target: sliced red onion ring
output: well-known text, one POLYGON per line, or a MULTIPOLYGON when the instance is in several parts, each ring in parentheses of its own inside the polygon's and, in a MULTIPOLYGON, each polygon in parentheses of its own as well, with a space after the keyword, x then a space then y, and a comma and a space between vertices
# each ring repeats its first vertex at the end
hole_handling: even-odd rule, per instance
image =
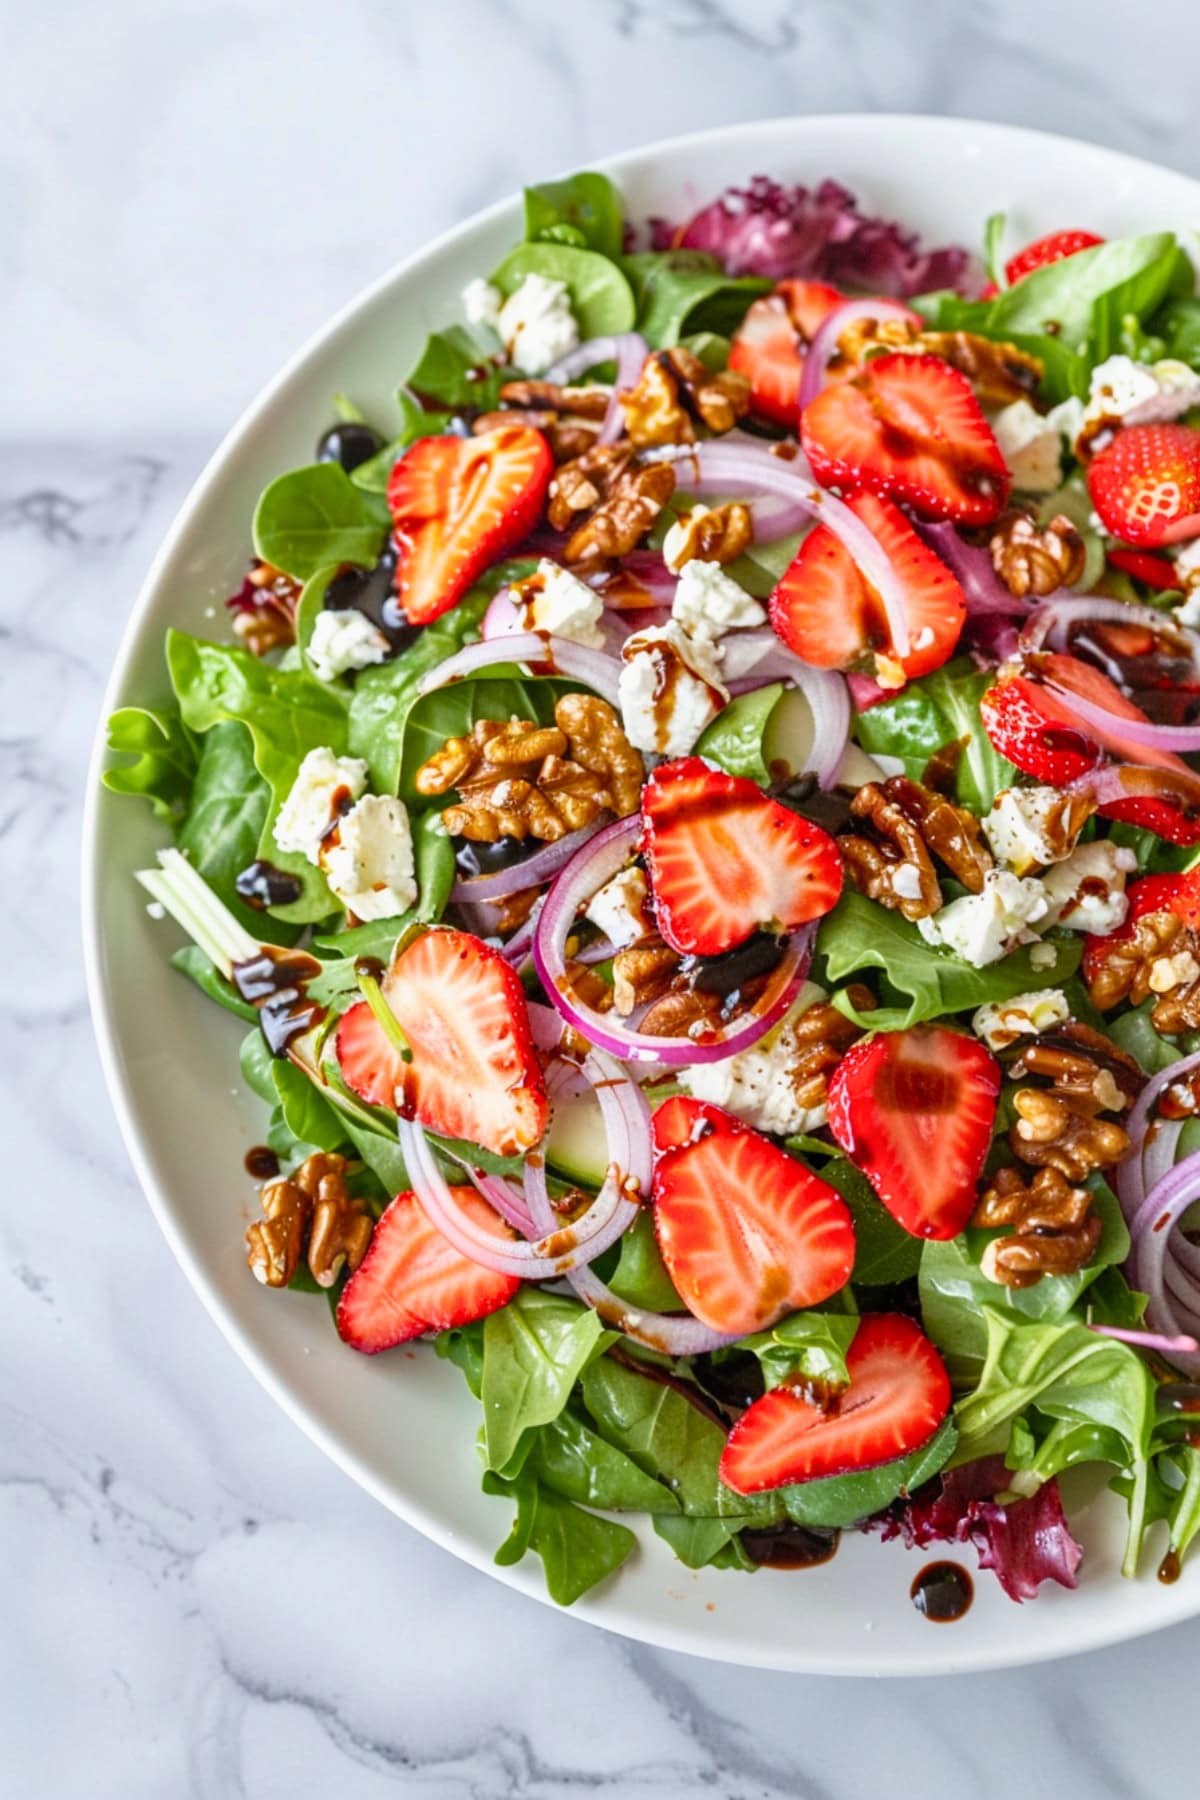
POLYGON ((571 858, 600 829, 594 822, 546 846, 529 857, 489 874, 461 878, 455 881, 448 898, 456 904, 498 901, 515 893, 539 886, 559 871, 571 858))
POLYGON ((802 455, 785 462, 764 448, 715 440, 691 446, 668 446, 650 456, 675 464, 678 491, 696 495, 765 493, 791 502, 808 516, 824 524, 838 537, 868 583, 878 594, 885 613, 892 650, 901 659, 910 652, 911 643, 904 591, 888 557, 877 539, 847 505, 817 484, 802 455))
POLYGON ((523 610, 518 606, 510 586, 506 584, 498 589, 489 605, 481 623, 481 635, 485 642, 502 636, 520 633, 525 630, 523 610))
POLYGON ((1149 749, 1178 760, 1176 753, 1200 750, 1200 723, 1187 726, 1169 726, 1156 723, 1148 719, 1130 718, 1112 711, 1054 681, 1048 681, 1044 688, 1086 728, 1087 734, 1121 754, 1128 754, 1131 748, 1149 749))
POLYGON ((453 1159, 460 1164, 479 1193, 512 1227, 528 1239, 535 1240, 543 1234, 535 1223, 522 1197, 503 1177, 474 1169, 461 1157, 454 1155, 453 1159))
POLYGON ((827 369, 835 354, 842 334, 850 325, 860 319, 880 321, 895 320, 919 325, 921 321, 910 309, 887 299, 865 297, 851 300, 830 313, 824 320, 814 336, 804 356, 803 372, 798 397, 798 410, 800 415, 823 386, 827 369))
POLYGON ((815 926, 807 926, 791 935, 784 955, 756 1009, 719 1039, 695 1041, 688 1037, 657 1037, 625 1027, 564 992, 566 945, 579 910, 634 854, 640 837, 641 815, 631 815, 604 828, 582 849, 556 879, 545 900, 534 937, 533 962, 543 988, 562 1017, 592 1045, 626 1060, 676 1067, 724 1059, 749 1047, 770 1029, 788 1009, 808 969, 815 926))
POLYGON ((963 591, 969 615, 974 618, 996 615, 1018 615, 1028 613, 1031 602, 1013 595, 997 576, 988 550, 965 542, 953 524, 946 522, 917 522, 916 530, 956 577, 963 591))
POLYGON ((1158 766, 1150 767, 1127 763, 1105 763, 1086 771, 1069 783, 1064 791, 1090 795, 1098 808, 1142 797, 1163 799, 1185 810, 1195 810, 1200 803, 1200 776, 1183 764, 1178 768, 1158 766))
POLYGON ((624 416, 619 397, 622 390, 628 390, 636 385, 649 352, 647 344, 640 334, 631 332, 618 335, 612 342, 617 366, 614 387, 597 441, 601 445, 607 444, 619 437, 624 427, 624 416))
POLYGON ((1179 623, 1175 617, 1144 604, 1125 602, 1098 595, 1074 595, 1062 590, 1042 601, 1031 614, 1021 634, 1021 649, 1032 651, 1048 648, 1058 652, 1069 652, 1071 627, 1093 621, 1140 626, 1158 635, 1175 639, 1200 668, 1200 635, 1179 623))
MULTIPOLYGON (((1174 1260, 1173 1237, 1179 1220, 1200 1196, 1200 1151, 1186 1158, 1154 1185, 1139 1208, 1130 1226, 1133 1243, 1129 1266, 1131 1280, 1136 1287, 1147 1294, 1146 1321, 1151 1330, 1166 1337, 1200 1336, 1200 1287, 1188 1283, 1184 1299, 1178 1290, 1185 1285, 1173 1279, 1168 1289, 1167 1272, 1174 1260)), ((1189 1374, 1200 1374, 1200 1352, 1176 1351, 1167 1353, 1172 1362, 1189 1374)))
POLYGON ((1157 1333, 1093 1324, 1088 1327, 1095 1333, 1138 1347, 1154 1350, 1166 1356, 1200 1351, 1200 1341, 1189 1335, 1166 1336, 1157 1333))
POLYGON ((583 342, 567 353, 545 371, 541 379, 559 386, 572 383, 588 370, 609 362, 619 361, 618 345, 622 340, 616 336, 600 336, 583 342))
POLYGON ((677 578, 667 566, 659 552, 646 549, 634 549, 622 558, 616 571, 605 571, 588 578, 588 582, 605 598, 607 607, 614 612, 626 611, 641 612, 649 606, 670 605, 674 595, 677 578), (644 605, 640 600, 627 606, 615 603, 638 588, 643 589, 647 598, 644 605))
POLYGON ((1118 1168, 1116 1176, 1117 1193, 1127 1217, 1130 1221, 1144 1200, 1146 1192, 1174 1165, 1175 1150, 1183 1121, 1153 1121, 1154 1108, 1165 1090, 1200 1066, 1200 1051, 1179 1059, 1151 1078, 1142 1090, 1124 1126, 1132 1146, 1118 1168))
POLYGON ((530 632, 519 632, 472 644, 437 666, 424 677, 419 690, 422 696, 456 680, 462 679, 497 664, 519 663, 543 667, 593 688, 615 706, 619 706, 619 663, 606 653, 553 636, 530 632))

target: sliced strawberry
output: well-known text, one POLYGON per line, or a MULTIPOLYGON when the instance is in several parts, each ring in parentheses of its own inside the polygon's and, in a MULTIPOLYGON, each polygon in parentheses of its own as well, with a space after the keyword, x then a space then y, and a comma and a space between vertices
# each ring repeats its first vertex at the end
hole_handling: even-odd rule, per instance
POLYGON ((880 543, 903 589, 910 631, 910 649, 897 659, 881 601, 840 541, 827 527, 819 526, 807 536, 770 597, 770 618, 777 635, 805 662, 823 668, 859 669, 876 652, 899 664, 908 679, 930 673, 949 659, 959 638, 966 614, 965 596, 958 581, 892 502, 864 492, 847 502, 880 543))
POLYGON ((1061 787, 1082 775, 1101 761, 1101 750, 1037 682, 1014 675, 999 682, 985 692, 980 701, 981 720, 989 740, 1002 756, 1039 782, 1061 787))
POLYGON ((792 1387, 777 1387, 754 1402, 733 1427, 721 1456, 720 1477, 733 1491, 748 1494, 795 1483, 866 1470, 915 1452, 932 1437, 950 1409, 950 1382, 938 1352, 913 1321, 900 1314, 864 1315, 847 1354, 849 1386, 833 1392, 825 1406, 792 1387))
POLYGON ((978 1039, 940 1027, 921 1027, 877 1034, 854 1044, 834 1070, 828 1089, 829 1129, 866 1177, 889 1212, 912 1236, 948 1240, 963 1230, 976 1204, 976 1185, 989 1149, 1001 1079, 999 1064, 978 1039))
POLYGON ((1101 936, 1089 934, 1085 940, 1082 973, 1090 988, 1101 972, 1113 948, 1126 942, 1132 937, 1138 921, 1149 914, 1164 912, 1172 914, 1192 929, 1200 929, 1200 869, 1179 873, 1147 875, 1129 884, 1127 889, 1128 909, 1124 922, 1112 932, 1101 936))
POLYGON ((401 610, 412 625, 425 625, 452 607, 485 569, 531 532, 540 517, 554 465, 544 434, 527 426, 512 425, 471 437, 444 436, 420 439, 408 449, 392 470, 387 495, 397 552, 395 590, 401 610))
POLYGON ((801 424, 802 443, 819 481, 851 491, 864 489, 905 502, 923 517, 984 526, 997 518, 1007 499, 1011 480, 1002 454, 968 379, 938 356, 895 353, 873 358, 854 379, 825 387, 805 409, 801 424))
POLYGON ((711 1103, 699 1100, 687 1094, 678 1094, 670 1097, 657 1107, 652 1117, 652 1138, 655 1151, 661 1153, 693 1143, 714 1132, 745 1130, 744 1124, 729 1113, 711 1103))
POLYGON ((1158 590, 1170 590, 1182 586, 1173 562, 1168 558, 1140 551, 1117 547, 1108 549, 1107 560, 1113 566, 1146 585, 1158 590))
POLYGON ((854 1229, 847 1205, 835 1190, 760 1134, 748 1129, 718 1130, 664 1153, 656 1162, 654 1180, 655 1227, 661 1254, 677 1290, 697 1317, 716 1330, 740 1335, 765 1328, 785 1313, 816 1304, 840 1290, 849 1278, 855 1255, 854 1229))
POLYGON ((696 756, 659 765, 643 792, 643 844, 661 935, 680 954, 719 955, 737 946, 762 927, 776 925, 786 933, 829 912, 841 893, 844 866, 835 841, 821 828, 765 795, 754 781, 712 769, 696 756))
POLYGON ((1101 817, 1151 831, 1165 841, 1179 846, 1190 846, 1200 843, 1200 806, 1195 799, 1186 806, 1154 795, 1144 795, 1104 803, 1096 809, 1101 817))
POLYGON ((1007 261, 1005 271, 1008 283, 1012 285, 1037 270, 1076 254, 1083 250, 1101 245, 1105 239, 1086 230, 1074 229, 1057 231, 1032 242, 1007 261))
POLYGON ((357 1005, 344 1016, 336 1043, 343 1076, 356 1093, 375 1104, 393 1105, 392 1091, 399 1089, 401 1111, 442 1136, 465 1139, 504 1156, 531 1149, 544 1134, 548 1113, 543 1077, 533 1047, 525 999, 518 976, 496 951, 466 932, 436 927, 409 943, 394 960, 381 987, 413 1055, 410 1063, 401 1061, 368 1011, 370 1026, 357 1005))
MULTIPOLYGON (((1147 715, 1126 696, 1101 670, 1077 657, 1063 654, 1044 654, 1030 661, 1030 666, 1044 686, 1039 705, 1051 709, 1051 715, 1067 721, 1072 719, 1069 696, 1075 694, 1116 718, 1148 723, 1147 715), (1065 692, 1065 699, 1054 693, 1054 688, 1065 692)), ((1118 724, 1109 727, 1075 718, 1075 725, 1118 756, 1145 766, 1169 769, 1190 777, 1191 772, 1179 757, 1170 751, 1140 743, 1123 735, 1118 724)))
POLYGON ((728 367, 748 377, 751 385, 751 409, 756 415, 794 430, 798 422, 798 399, 804 360, 803 352, 827 315, 843 303, 844 297, 834 288, 823 282, 794 280, 780 282, 774 292, 752 304, 731 343, 728 367))
MULTIPOLYGON (((364 1259, 344 1287, 337 1306, 337 1328, 344 1341, 365 1354, 374 1354, 425 1334, 474 1322, 506 1304, 520 1288, 520 1279, 491 1271, 461 1254, 431 1224, 413 1192, 400 1193, 378 1220, 364 1259)), ((514 1235, 471 1186, 450 1189, 456 1200, 480 1226, 493 1231, 499 1241, 514 1235)))
POLYGON ((1130 425, 1118 431, 1110 444, 1094 457, 1087 468, 1087 483, 1092 502, 1107 531, 1136 547, 1152 549, 1200 534, 1200 430, 1181 424, 1130 425))

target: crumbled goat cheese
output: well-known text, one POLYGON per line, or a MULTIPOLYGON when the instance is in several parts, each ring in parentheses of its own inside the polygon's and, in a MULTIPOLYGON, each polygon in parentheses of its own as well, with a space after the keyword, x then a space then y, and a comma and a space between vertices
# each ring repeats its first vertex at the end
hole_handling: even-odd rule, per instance
POLYGON ((406 807, 393 796, 366 795, 339 821, 335 832, 322 848, 321 862, 331 889, 349 912, 364 922, 392 918, 412 905, 417 897, 411 832, 406 807))
POLYGON ((1046 926, 1054 924, 1099 935, 1108 935, 1124 922, 1128 907, 1125 886, 1126 876, 1137 866, 1134 853, 1107 840, 1099 840, 1077 847, 1070 856, 1047 871, 1041 882, 1047 901, 1046 926))
POLYGON ((504 298, 495 286, 482 277, 476 277, 468 283, 462 292, 461 300, 468 323, 474 326, 485 326, 493 330, 497 329, 504 298))
POLYGON ((653 924, 648 911, 648 885, 644 873, 638 868, 629 868, 620 872, 595 893, 585 909, 584 915, 618 949, 627 948, 652 932, 653 924))
POLYGON ((1052 864, 1071 853, 1053 833, 1062 813, 1063 797, 1058 790, 1050 786, 1004 789, 997 794, 991 810, 982 822, 982 830, 994 855, 1018 874, 1024 875, 1032 868, 1052 864))
POLYGON ((303 855, 314 865, 318 863, 322 839, 342 810, 345 799, 357 800, 367 786, 368 766, 364 760, 337 756, 327 746, 309 751, 305 757, 273 828, 274 840, 281 851, 303 855))
POLYGON ((500 309, 496 327, 513 365, 532 377, 540 375, 580 343, 579 327, 570 306, 569 290, 564 282, 537 274, 528 274, 500 309))
POLYGON ((1020 399, 1000 409, 991 419, 992 429, 1016 488, 1024 492, 1042 494, 1053 492, 1061 483, 1061 441, 1058 429, 1025 399, 1020 399))
POLYGON ((676 620, 630 636, 622 648, 623 663, 618 684, 624 731, 633 747, 671 757, 686 754, 729 697, 720 679, 719 652, 706 640, 692 638, 676 620))
POLYGON ((390 646, 387 638, 362 612, 355 609, 326 609, 317 614, 307 648, 307 656, 314 673, 323 681, 332 681, 349 670, 358 670, 386 659, 390 646))
POLYGON ((678 1079, 685 1090, 697 1098, 721 1106, 736 1117, 765 1132, 786 1135, 813 1132, 825 1124, 828 1112, 824 1103, 808 1108, 801 1106, 796 1095, 796 1082, 801 1053, 795 1034, 795 1023, 804 1011, 827 998, 823 989, 812 983, 805 983, 784 1020, 755 1046, 731 1057, 679 1070, 678 1079))
POLYGON ((1070 1018, 1070 1006, 1062 990, 1050 988, 1039 991, 1019 994, 1004 1002, 987 1003, 978 1008, 972 1019, 972 1028, 991 1050, 1000 1051, 1013 1043, 1022 1035, 1034 1035, 1070 1018))
POLYGON ((596 591, 564 568, 548 559, 541 559, 526 607, 526 625, 531 629, 544 632, 593 648, 602 648, 606 639, 599 623, 604 611, 602 598, 596 591))
POLYGON ((1200 404, 1200 376, 1186 364, 1175 359, 1164 359, 1149 365, 1138 363, 1124 354, 1113 355, 1091 371, 1088 401, 1084 405, 1075 397, 1059 404, 1046 417, 1075 447, 1081 438, 1091 438, 1106 426, 1167 423, 1200 404))
POLYGON ((685 564, 679 576, 672 604, 672 617, 695 638, 714 641, 729 630, 760 625, 766 621, 766 610, 752 597, 716 562, 694 558, 685 564))
POLYGON ((1014 943, 1027 939, 1027 927, 1043 918, 1047 910, 1047 900, 1040 881, 1020 878, 1006 870, 988 870, 982 891, 953 901, 931 916, 917 920, 921 935, 932 945, 943 946, 976 968, 999 960, 1014 943))

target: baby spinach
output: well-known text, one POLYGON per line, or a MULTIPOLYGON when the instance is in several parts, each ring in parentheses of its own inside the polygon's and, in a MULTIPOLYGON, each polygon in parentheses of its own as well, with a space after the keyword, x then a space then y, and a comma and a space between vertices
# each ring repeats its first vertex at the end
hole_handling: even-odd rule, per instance
POLYGON ((421 401, 429 400, 446 410, 448 416, 465 407, 494 410, 499 400, 499 389, 510 375, 496 355, 497 341, 493 335, 490 349, 466 327, 455 325, 430 335, 397 396, 404 416, 406 439, 422 434, 413 431, 417 410, 401 398, 406 388, 421 401))
POLYGON ((870 1013, 859 1013, 844 990, 833 994, 833 1004, 865 1029, 896 1030, 1056 984, 1075 972, 1083 950, 1078 936, 1054 941, 1055 961, 1047 968, 1033 965, 1030 946, 1019 947, 996 962, 979 969, 926 943, 914 925, 853 890, 847 890, 820 927, 816 952, 825 958, 825 983, 832 986, 869 969, 882 970, 885 996, 893 992, 908 1004, 885 1004, 870 1013))
POLYGON ((170 958, 171 966, 187 976, 209 998, 247 1023, 257 1023, 258 1014, 256 1008, 241 998, 234 987, 216 968, 206 954, 193 944, 188 944, 175 951, 170 958))
POLYGON ((524 1433, 559 1416, 586 1364, 611 1340, 596 1312, 574 1300, 527 1285, 505 1306, 485 1321, 482 1394, 487 1462, 491 1469, 504 1473, 514 1457, 524 1433))
POLYGON ((512 1498, 518 1507, 513 1529, 494 1559, 503 1567, 518 1562, 530 1549, 541 1558, 548 1592, 557 1603, 567 1607, 621 1566, 637 1544, 633 1533, 625 1526, 576 1506, 524 1468, 513 1481, 486 1470, 483 1479, 484 1492, 512 1498))
POLYGON ((751 1352, 758 1360, 767 1390, 802 1379, 843 1384, 849 1380, 845 1357, 858 1328, 859 1318, 853 1313, 798 1312, 785 1318, 769 1330, 739 1340, 734 1352, 751 1352))
POLYGON ((134 760, 104 770, 102 784, 112 792, 139 795, 148 800, 156 817, 170 824, 180 819, 186 810, 196 773, 197 753, 195 742, 176 710, 160 711, 137 707, 124 707, 114 712, 108 720, 107 746, 110 751, 134 760))
POLYGON ((622 265, 637 295, 637 327, 653 347, 674 347, 686 334, 704 331, 728 337, 738 328, 753 300, 771 291, 772 283, 760 277, 729 277, 715 258, 693 251, 642 252, 623 258, 622 265))
POLYGON ((518 719, 552 723, 554 704, 567 687, 552 678, 507 677, 495 671, 442 686, 413 703, 404 722, 399 796, 409 803, 419 798, 414 781, 419 768, 452 736, 469 736, 476 721, 518 719))
POLYGON ((296 935, 270 917, 249 907, 236 893, 236 878, 257 856, 271 808, 271 790, 255 766, 251 733, 240 721, 230 720, 213 724, 200 739, 200 757, 187 815, 177 832, 177 844, 224 903, 255 937, 288 942, 296 935))
POLYGON ((982 697, 995 682, 989 671, 976 671, 968 659, 959 658, 928 676, 910 683, 893 698, 879 703, 858 716, 854 724, 858 740, 866 751, 900 757, 910 778, 919 780, 931 756, 950 743, 963 745, 955 776, 956 798, 979 815, 988 813, 998 792, 1018 781, 1018 770, 995 750, 982 725, 979 708, 982 697))
POLYGON ((574 241, 608 258, 618 258, 623 248, 623 213, 619 194, 608 177, 597 172, 584 171, 562 180, 527 187, 524 192, 525 236, 528 241, 554 240, 554 234, 565 228, 577 235, 574 241))
POLYGON ((859 1473, 822 1478, 785 1487, 779 1491, 788 1516, 794 1523, 812 1528, 842 1528, 852 1526, 918 1488, 945 1467, 957 1443, 957 1431, 948 1417, 925 1445, 905 1457, 859 1473))
POLYGON ((669 1276, 657 1245, 652 1214, 649 1210, 642 1210, 620 1240, 618 1261, 614 1272, 607 1277, 608 1285, 617 1296, 632 1306, 655 1312, 683 1311, 683 1304, 669 1276))
POLYGON ((1200 299, 1187 297, 1169 301, 1153 318, 1153 329, 1162 340, 1165 355, 1182 361, 1200 371, 1200 299))
POLYGON ((696 744, 696 753, 732 775, 749 777, 765 788, 772 778, 763 756, 763 739, 772 714, 784 690, 781 682, 748 692, 733 699, 704 730, 696 744))
POLYGON ((254 514, 253 539, 257 556, 302 582, 328 566, 349 563, 369 568, 378 560, 388 523, 387 509, 377 497, 356 486, 337 463, 315 463, 284 474, 269 484, 260 498, 254 514))
POLYGON ((876 1197, 865 1177, 846 1157, 830 1157, 820 1170, 821 1177, 841 1194, 852 1214, 856 1246, 852 1280, 855 1285, 879 1287, 897 1284, 916 1274, 921 1260, 922 1242, 904 1230, 891 1216, 876 1197))
POLYGON ((577 1410, 569 1405, 556 1419, 537 1429, 527 1465, 541 1482, 569 1501, 605 1510, 670 1513, 679 1511, 679 1503, 667 1487, 644 1471, 622 1451, 595 1433, 577 1410))
POLYGON ((270 1075, 284 1123, 295 1138, 304 1144, 327 1151, 336 1151, 345 1144, 347 1135, 343 1119, 321 1095, 311 1080, 286 1059, 273 1057, 270 1066, 270 1075))
MULTIPOLYGON (((583 340, 626 332, 634 326, 635 308, 632 291, 618 264, 594 251, 556 243, 526 243, 509 252, 490 279, 507 299, 531 273, 563 282, 570 293, 571 306, 583 340)), ((411 385, 424 392, 415 377, 410 377, 411 385)))

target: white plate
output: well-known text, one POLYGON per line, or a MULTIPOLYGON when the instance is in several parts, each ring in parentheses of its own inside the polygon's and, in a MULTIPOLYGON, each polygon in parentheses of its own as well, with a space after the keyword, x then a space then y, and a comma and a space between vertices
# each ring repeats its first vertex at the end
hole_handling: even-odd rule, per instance
MULTIPOLYGON (((149 919, 131 874, 163 841, 146 808, 100 790, 103 730, 94 757, 85 839, 85 935, 92 1006, 108 1083, 131 1157, 165 1235, 200 1297, 240 1355, 287 1412, 345 1471, 403 1519, 464 1559, 535 1598, 545 1598, 539 1561, 498 1571, 491 1556, 509 1526, 506 1506, 481 1495, 473 1443, 479 1412, 456 1370, 424 1351, 361 1359, 338 1343, 323 1306, 306 1296, 266 1293, 247 1275, 241 1236, 253 1196, 241 1157, 262 1134, 261 1104, 240 1089, 236 1057, 241 1028, 167 966, 175 928, 149 919)), ((1139 1582, 1118 1578, 1122 1508, 1103 1493, 1071 1515, 1088 1551, 1078 1591, 1047 1587, 1035 1604, 1016 1607, 985 1574, 969 1614, 951 1628, 930 1626, 908 1602, 909 1582, 928 1557, 849 1535, 832 1563, 808 1572, 689 1573, 647 1529, 640 1550, 614 1580, 576 1605, 575 1614, 643 1641, 731 1661, 820 1673, 917 1674, 1024 1663, 1128 1638, 1200 1612, 1200 1558, 1169 1589, 1154 1581, 1152 1554, 1139 1582)), ((1111 236, 1200 221, 1200 183, 1119 154, 1035 132, 944 119, 845 116, 783 120, 699 134, 623 156, 608 166, 624 192, 630 217, 679 216, 732 182, 763 172, 790 181, 838 177, 872 210, 895 215, 936 242, 978 244, 986 215, 1005 209, 1013 246, 1055 227, 1085 226, 1111 236)), ((471 276, 490 270, 520 234, 520 203, 513 198, 470 221, 375 285, 294 358, 230 433, 193 490, 150 571, 119 653, 103 710, 164 695, 163 632, 172 623, 204 636, 215 629, 206 612, 241 581, 255 497, 271 476, 309 459, 339 389, 381 417, 428 330, 459 317, 458 293, 471 276)))

